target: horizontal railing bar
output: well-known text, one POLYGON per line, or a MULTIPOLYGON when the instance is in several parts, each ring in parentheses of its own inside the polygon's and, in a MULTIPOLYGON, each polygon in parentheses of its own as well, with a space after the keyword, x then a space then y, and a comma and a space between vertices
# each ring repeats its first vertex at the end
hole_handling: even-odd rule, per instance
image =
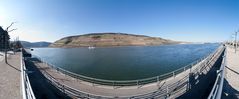
POLYGON ((226 63, 227 49, 225 49, 223 58, 222 63, 220 67, 219 72, 218 72, 216 80, 210 93, 208 97, 208 99, 220 99, 221 97, 222 90, 224 79, 225 71, 224 73, 225 69, 224 69, 226 65, 226 63))
POLYGON ((21 53, 20 52, 21 57, 20 55, 21 65, 21 77, 22 83, 21 81, 22 85, 22 91, 23 99, 35 99, 35 96, 32 89, 28 75, 27 70, 25 66, 25 64, 23 56, 23 52, 22 51, 24 49, 21 49, 21 53))

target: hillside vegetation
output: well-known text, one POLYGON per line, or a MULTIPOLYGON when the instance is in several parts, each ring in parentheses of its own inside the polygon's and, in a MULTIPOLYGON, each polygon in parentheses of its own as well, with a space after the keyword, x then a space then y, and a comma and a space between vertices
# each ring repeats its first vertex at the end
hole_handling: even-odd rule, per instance
POLYGON ((173 44, 180 43, 175 41, 160 38, 158 37, 152 37, 141 35, 137 35, 121 33, 92 33, 90 34, 81 35, 75 36, 71 36, 60 39, 50 45, 50 47, 83 47, 94 46, 98 47, 113 46, 143 46, 156 45, 169 44, 173 44))
POLYGON ((23 47, 27 48, 40 47, 47 47, 52 43, 48 42, 33 42, 21 41, 21 43, 23 46, 23 47))

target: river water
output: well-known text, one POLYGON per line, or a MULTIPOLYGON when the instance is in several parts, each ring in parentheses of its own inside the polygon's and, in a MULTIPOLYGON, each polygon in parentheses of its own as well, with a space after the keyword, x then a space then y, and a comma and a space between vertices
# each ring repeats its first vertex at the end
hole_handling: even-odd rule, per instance
POLYGON ((98 47, 94 49, 82 48, 35 48, 32 52, 33 55, 36 55, 44 59, 48 62, 62 68, 75 73, 86 76, 91 77, 102 79, 113 80, 132 80, 146 78, 161 75, 170 72, 179 68, 187 65, 213 52, 220 44, 179 44, 177 45, 173 45, 151 46, 138 46, 116 47, 98 47))

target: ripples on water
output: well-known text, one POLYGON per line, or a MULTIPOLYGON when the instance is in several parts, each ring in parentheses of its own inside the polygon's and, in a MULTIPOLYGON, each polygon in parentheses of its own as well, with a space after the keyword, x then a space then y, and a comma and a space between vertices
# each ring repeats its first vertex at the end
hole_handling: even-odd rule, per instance
POLYGON ((215 50, 220 44, 182 44, 180 45, 174 45, 152 46, 140 46, 118 47, 101 47, 89 50, 88 48, 34 48, 33 54, 41 57, 45 59, 50 63, 75 73, 87 76, 92 77, 103 79, 118 80, 128 80, 145 78, 159 75, 175 70, 179 68, 187 65, 207 55, 215 50))

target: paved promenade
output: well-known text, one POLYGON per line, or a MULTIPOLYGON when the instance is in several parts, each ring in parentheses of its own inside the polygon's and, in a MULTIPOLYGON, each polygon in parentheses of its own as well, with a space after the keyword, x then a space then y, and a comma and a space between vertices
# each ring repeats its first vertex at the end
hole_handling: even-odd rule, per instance
POLYGON ((239 97, 239 49, 237 49, 237 53, 235 53, 235 49, 233 48, 228 46, 227 49, 227 63, 225 69, 226 69, 225 76, 224 89, 223 87, 224 93, 223 98, 228 99, 233 99, 237 98, 238 99, 239 97))
POLYGON ((21 86, 20 88, 21 82, 21 78, 20 80, 21 75, 20 68, 20 53, 16 53, 15 55, 9 55, 8 58, 8 63, 10 64, 6 64, 4 60, 3 61, 3 56, 0 56, 0 99, 22 99, 21 90, 21 86))

